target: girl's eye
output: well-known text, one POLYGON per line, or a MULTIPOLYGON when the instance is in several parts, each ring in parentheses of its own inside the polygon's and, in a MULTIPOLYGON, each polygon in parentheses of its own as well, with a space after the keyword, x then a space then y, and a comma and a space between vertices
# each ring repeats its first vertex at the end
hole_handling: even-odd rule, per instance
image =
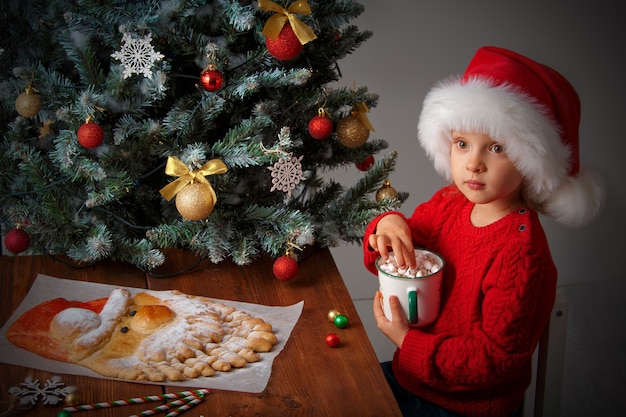
POLYGON ((465 149, 469 146, 468 145, 465 141, 461 140, 457 140, 456 142, 456 146, 460 149, 465 149))
POLYGON ((502 153, 506 150, 504 150, 504 146, 500 144, 493 144, 490 148, 492 152, 497 153, 502 153))

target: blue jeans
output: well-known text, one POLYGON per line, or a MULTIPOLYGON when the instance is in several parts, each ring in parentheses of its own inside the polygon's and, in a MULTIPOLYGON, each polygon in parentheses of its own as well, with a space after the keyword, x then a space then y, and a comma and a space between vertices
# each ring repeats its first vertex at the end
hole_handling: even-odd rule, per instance
MULTIPOLYGON (((392 368, 392 361, 380 363, 384 374, 404 417, 463 417, 462 415, 451 412, 418 397, 401 387, 394 376, 392 368)), ((510 417, 521 416, 520 409, 510 417)))
POLYGON ((443 409, 436 405, 422 399, 418 397, 401 387, 394 376, 392 368, 392 361, 380 363, 388 383, 398 404, 403 416, 408 417, 463 417, 460 415, 443 409))

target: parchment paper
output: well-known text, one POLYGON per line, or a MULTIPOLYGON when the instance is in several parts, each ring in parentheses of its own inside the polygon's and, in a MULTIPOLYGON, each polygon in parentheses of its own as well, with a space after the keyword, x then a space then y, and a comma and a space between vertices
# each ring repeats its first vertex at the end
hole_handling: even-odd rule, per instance
MULTIPOLYGON (((261 361, 254 363, 249 363, 243 368, 234 368, 227 372, 216 372, 214 376, 194 378, 179 382, 154 383, 147 381, 126 381, 139 383, 201 388, 206 388, 255 393, 262 392, 267 385, 271 373, 273 361, 283 349, 303 310, 304 300, 290 306, 269 306, 212 298, 210 299, 231 305, 256 317, 260 317, 272 325, 278 341, 270 352, 260 353, 261 361)), ((43 358, 29 351, 11 344, 6 337, 6 332, 9 326, 26 311, 45 301, 56 298, 64 298, 74 301, 86 301, 109 296, 113 288, 126 288, 133 294, 147 290, 140 288, 136 288, 61 279, 39 274, 29 292, 15 312, 0 331, 0 362, 44 370, 51 372, 79 375, 110 379, 81 366, 43 358)))

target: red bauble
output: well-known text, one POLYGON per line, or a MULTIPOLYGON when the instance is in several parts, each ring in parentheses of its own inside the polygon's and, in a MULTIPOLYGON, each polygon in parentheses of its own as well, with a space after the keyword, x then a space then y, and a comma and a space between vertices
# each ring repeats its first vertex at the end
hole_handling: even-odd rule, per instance
POLYGON ((363 160, 363 161, 355 163, 355 166, 361 171, 368 171, 373 165, 375 161, 373 155, 370 155, 363 160))
POLYGON ((298 271, 298 265, 297 261, 293 258, 289 256, 285 255, 275 260, 273 267, 273 272, 276 278, 282 281, 288 281, 292 279, 297 275, 298 271))
POLYGON ((215 65, 211 64, 205 69, 201 72, 200 77, 200 82, 205 90, 210 92, 214 92, 218 90, 222 87, 224 81, 224 77, 222 73, 216 69, 215 65))
POLYGON ((7 249, 15 254, 19 254, 29 248, 30 240, 29 235, 22 229, 12 229, 5 234, 4 243, 7 249))
POLYGON ((324 115, 319 115, 314 117, 309 121, 308 128, 309 134, 314 138, 318 140, 323 140, 327 138, 331 135, 333 128, 332 120, 324 115))
POLYGON ((275 39, 266 38, 266 47, 271 55, 280 60, 290 60, 295 58, 299 55, 303 48, 303 46, 300 41, 296 36, 290 24, 286 23, 281 30, 279 36, 275 39))
POLYGON ((325 341, 327 345, 333 348, 339 346, 340 342, 340 339, 338 335, 332 333, 327 335, 325 341))
POLYGON ((77 134, 78 140, 81 145, 87 148, 94 148, 99 146, 102 142, 104 137, 104 133, 102 127, 95 123, 90 123, 86 122, 79 127, 77 134))

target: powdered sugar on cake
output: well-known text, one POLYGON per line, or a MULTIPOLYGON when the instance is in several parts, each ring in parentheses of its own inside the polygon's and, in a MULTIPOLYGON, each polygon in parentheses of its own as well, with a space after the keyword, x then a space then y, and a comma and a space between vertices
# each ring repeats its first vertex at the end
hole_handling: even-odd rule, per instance
POLYGON ((226 372, 260 360, 260 352, 269 352, 277 341, 271 325, 263 320, 226 304, 214 301, 206 297, 187 295, 179 291, 140 291, 133 295, 127 289, 115 288, 98 314, 96 309, 83 308, 84 303, 58 299, 59 306, 64 306, 55 316, 49 319, 49 328, 45 334, 46 327, 28 328, 33 323, 41 322, 36 315, 44 314, 45 308, 34 308, 23 314, 32 316, 27 320, 18 320, 12 333, 20 336, 20 345, 41 355, 81 365, 105 376, 129 380, 141 380, 157 382, 170 381, 182 381, 203 376, 211 376, 218 372, 226 372), (37 332, 38 336, 48 338, 48 344, 55 352, 39 348, 23 336, 30 331, 37 332))

